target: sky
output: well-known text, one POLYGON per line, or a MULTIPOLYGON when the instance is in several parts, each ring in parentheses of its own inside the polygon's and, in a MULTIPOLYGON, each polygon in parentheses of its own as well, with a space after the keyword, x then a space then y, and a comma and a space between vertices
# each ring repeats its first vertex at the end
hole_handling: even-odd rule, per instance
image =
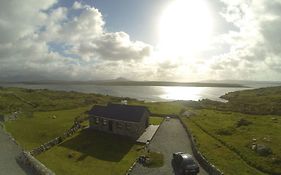
POLYGON ((0 81, 71 80, 92 80, 111 79, 122 77, 133 80, 190 81, 215 80, 242 80, 281 81, 281 0, 235 0, 152 0, 40 0, 0 0, 0 81))

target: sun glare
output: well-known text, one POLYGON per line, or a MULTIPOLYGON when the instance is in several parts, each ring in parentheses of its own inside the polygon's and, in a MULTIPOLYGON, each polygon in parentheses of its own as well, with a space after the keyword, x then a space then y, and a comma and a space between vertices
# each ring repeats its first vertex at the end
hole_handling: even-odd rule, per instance
POLYGON ((204 88, 196 87, 170 87, 166 86, 168 87, 161 87, 162 91, 163 89, 164 94, 160 96, 161 98, 169 100, 181 99, 182 100, 199 100, 201 98, 201 94, 204 90, 204 88))
POLYGON ((210 39, 212 31, 212 19, 207 3, 203 0, 174 0, 164 11, 160 19, 159 26, 159 42, 158 47, 159 51, 166 55, 181 56, 194 56, 194 54, 206 48, 210 39))

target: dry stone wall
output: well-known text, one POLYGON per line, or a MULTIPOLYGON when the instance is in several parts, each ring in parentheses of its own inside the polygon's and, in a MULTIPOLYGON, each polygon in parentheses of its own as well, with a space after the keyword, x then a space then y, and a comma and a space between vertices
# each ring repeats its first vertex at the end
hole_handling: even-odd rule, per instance
POLYGON ((54 138, 56 139, 51 140, 46 143, 45 143, 38 147, 30 151, 31 155, 35 156, 40 154, 45 151, 46 151, 55 146, 61 143, 67 138, 71 136, 75 133, 80 129, 82 128, 81 124, 79 122, 75 121, 74 125, 69 129, 61 136, 54 138))
POLYGON ((57 137, 54 139, 46 143, 45 143, 38 147, 30 151, 31 152, 24 151, 17 157, 17 161, 22 167, 32 171, 35 175, 55 175, 55 173, 50 170, 34 157, 35 156, 40 154, 43 152, 48 150, 56 145, 57 145, 63 142, 64 140, 72 135, 80 129, 83 128, 81 124, 83 122, 88 119, 86 118, 82 118, 84 119, 79 119, 75 120, 73 126, 69 129, 61 136, 57 137))
POLYGON ((30 152, 24 151, 17 157, 17 162, 24 168, 26 168, 31 171, 34 175, 55 175, 55 173, 53 172, 44 165, 30 154, 30 152))
POLYGON ((199 151, 196 146, 196 144, 193 136, 192 135, 191 131, 186 126, 180 117, 178 117, 181 123, 185 129, 191 142, 191 145, 194 156, 203 168, 211 175, 224 175, 224 173, 220 170, 217 168, 206 159, 199 151))

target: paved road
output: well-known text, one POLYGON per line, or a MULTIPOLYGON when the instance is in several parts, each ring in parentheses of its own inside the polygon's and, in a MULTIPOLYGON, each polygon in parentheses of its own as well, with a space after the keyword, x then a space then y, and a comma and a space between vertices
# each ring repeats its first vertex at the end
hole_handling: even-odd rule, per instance
POLYGON ((3 130, 2 126, 0 126, 0 174, 3 175, 27 175, 27 174, 17 163, 15 159, 15 157, 19 154, 21 150, 9 137, 3 130))
MULTIPOLYGON (((186 152, 192 154, 191 144, 188 136, 183 127, 178 119, 169 119, 169 121, 166 120, 162 123, 153 139, 152 140, 149 146, 150 150, 160 152, 165 155, 164 156, 164 166, 160 168, 148 168, 141 166, 143 165, 138 164, 134 167, 132 172, 131 175, 171 175, 175 174, 173 171, 172 164, 171 166, 172 153, 181 151, 182 152, 186 152)), ((208 175, 208 174, 201 166, 199 175, 208 175)))

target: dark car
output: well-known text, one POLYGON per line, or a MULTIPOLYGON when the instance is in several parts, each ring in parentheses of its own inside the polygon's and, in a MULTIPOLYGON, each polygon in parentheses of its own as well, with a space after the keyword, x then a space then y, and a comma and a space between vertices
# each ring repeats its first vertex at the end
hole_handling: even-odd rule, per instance
POLYGON ((173 153, 173 157, 172 162, 173 167, 176 173, 176 174, 183 175, 197 175, 195 174, 199 173, 199 167, 197 163, 194 160, 192 156, 192 155, 186 153, 180 152, 176 152, 178 153, 173 153))

